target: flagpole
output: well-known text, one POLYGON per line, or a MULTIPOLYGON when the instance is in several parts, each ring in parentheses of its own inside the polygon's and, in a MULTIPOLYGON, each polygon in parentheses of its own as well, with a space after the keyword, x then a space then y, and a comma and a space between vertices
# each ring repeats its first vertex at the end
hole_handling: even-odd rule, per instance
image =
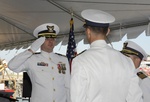
POLYGON ((76 49, 76 45, 74 33, 74 25, 73 16, 73 12, 69 13, 71 14, 70 24, 70 28, 68 42, 67 51, 66 55, 68 59, 70 67, 70 74, 72 69, 71 68, 72 61, 73 59, 76 55, 77 54, 76 49))

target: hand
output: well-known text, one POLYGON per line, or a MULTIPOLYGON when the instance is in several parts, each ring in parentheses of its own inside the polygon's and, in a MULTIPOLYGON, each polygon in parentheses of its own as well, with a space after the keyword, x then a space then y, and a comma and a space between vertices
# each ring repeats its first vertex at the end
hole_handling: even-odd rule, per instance
POLYGON ((45 37, 41 37, 37 39, 31 44, 30 50, 31 48, 32 52, 36 52, 41 46, 45 41, 45 37))

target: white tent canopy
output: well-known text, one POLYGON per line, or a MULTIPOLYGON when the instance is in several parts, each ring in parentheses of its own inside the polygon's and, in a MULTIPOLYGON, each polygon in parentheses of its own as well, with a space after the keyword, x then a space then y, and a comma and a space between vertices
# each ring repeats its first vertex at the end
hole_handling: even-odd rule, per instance
POLYGON ((83 27, 82 26, 84 21, 80 14, 82 10, 89 9, 99 9, 107 12, 115 16, 116 20, 110 27, 111 28, 111 32, 108 37, 108 42, 115 42, 121 40, 124 35, 127 34, 128 39, 133 38, 135 38, 145 30, 147 30, 146 33, 147 36, 150 35, 149 32, 150 7, 150 1, 148 0, 0 0, 0 50, 10 50, 15 48, 18 49, 23 48, 27 48, 35 38, 32 33, 35 28, 36 27, 41 24, 50 22, 53 23, 57 24, 60 28, 60 33, 57 41, 58 43, 62 41, 62 44, 67 45, 70 26, 69 22, 71 17, 71 13, 73 13, 74 20, 74 24, 75 30, 74 28, 76 43, 77 43, 83 39, 85 38, 84 31, 83 27))

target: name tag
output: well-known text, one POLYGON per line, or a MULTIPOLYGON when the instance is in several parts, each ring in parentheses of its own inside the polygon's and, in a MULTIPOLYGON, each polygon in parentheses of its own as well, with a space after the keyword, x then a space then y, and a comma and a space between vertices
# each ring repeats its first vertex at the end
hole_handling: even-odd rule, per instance
POLYGON ((43 62, 39 62, 38 61, 37 66, 48 66, 48 63, 43 62))

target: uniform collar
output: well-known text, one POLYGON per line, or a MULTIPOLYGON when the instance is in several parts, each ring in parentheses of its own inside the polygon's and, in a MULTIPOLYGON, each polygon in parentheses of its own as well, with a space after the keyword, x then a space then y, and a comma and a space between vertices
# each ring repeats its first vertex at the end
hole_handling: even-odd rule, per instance
POLYGON ((41 53, 45 58, 49 59, 52 54, 52 52, 50 53, 46 52, 42 50, 41 53))
POLYGON ((91 47, 103 47, 107 45, 107 44, 105 40, 97 40, 93 42, 92 42, 90 46, 91 47))

